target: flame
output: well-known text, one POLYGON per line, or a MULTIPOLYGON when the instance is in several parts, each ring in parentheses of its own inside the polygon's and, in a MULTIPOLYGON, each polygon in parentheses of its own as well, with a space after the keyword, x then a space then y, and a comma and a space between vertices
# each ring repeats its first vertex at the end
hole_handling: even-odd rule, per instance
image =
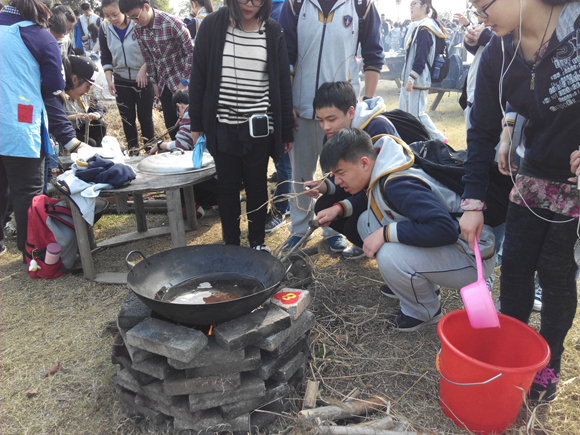
POLYGON ((211 336, 213 328, 213 325, 210 325, 210 330, 209 328, 208 336, 211 336))

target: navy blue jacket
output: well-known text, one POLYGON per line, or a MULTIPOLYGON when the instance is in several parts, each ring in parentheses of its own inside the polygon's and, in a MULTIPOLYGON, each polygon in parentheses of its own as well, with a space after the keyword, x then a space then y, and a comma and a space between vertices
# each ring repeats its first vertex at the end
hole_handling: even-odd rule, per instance
MULTIPOLYGON (((525 157, 521 165, 519 173, 537 178, 567 183, 567 178, 571 177, 569 158, 572 151, 577 150, 580 136, 580 80, 580 69, 577 53, 580 49, 580 40, 576 42, 575 31, 580 28, 578 16, 580 7, 571 2, 562 12, 575 10, 575 16, 567 19, 575 25, 561 32, 561 42, 558 37, 558 28, 551 38, 547 52, 535 68, 535 78, 532 86, 532 71, 522 58, 514 53, 513 34, 503 36, 504 51, 502 55, 502 38, 494 36, 483 52, 478 72, 475 98, 470 117, 472 126, 467 133, 468 152, 464 166, 467 173, 463 179, 465 186, 463 197, 484 200, 489 182, 489 170, 494 160, 497 140, 501 133, 503 116, 501 108, 508 100, 517 113, 528 119, 529 123, 525 131, 525 157), (502 62, 504 70, 510 65, 504 78, 500 104, 500 77, 502 73, 502 62)), ((561 14, 558 27, 564 22, 561 14)))

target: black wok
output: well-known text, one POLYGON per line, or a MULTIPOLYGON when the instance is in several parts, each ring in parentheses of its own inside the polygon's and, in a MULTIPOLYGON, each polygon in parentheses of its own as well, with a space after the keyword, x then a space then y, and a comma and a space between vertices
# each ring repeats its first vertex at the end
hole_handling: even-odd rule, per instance
POLYGON ((191 325, 214 325, 228 321, 248 313, 260 305, 277 292, 280 282, 284 278, 286 270, 280 260, 269 254, 244 247, 229 245, 198 245, 172 249, 147 257, 138 251, 131 251, 127 256, 127 260, 133 252, 139 253, 144 259, 130 269, 127 280, 128 286, 147 306, 160 315, 180 323, 191 325), (156 294, 162 289, 168 289, 203 274, 234 273, 253 278, 261 282, 265 288, 247 296, 223 302, 208 304, 177 304, 155 299, 156 294))

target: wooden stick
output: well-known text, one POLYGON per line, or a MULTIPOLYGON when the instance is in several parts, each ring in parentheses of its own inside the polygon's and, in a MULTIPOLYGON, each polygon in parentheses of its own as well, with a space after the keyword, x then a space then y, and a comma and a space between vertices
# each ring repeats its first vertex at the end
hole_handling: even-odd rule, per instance
POLYGON ((359 389, 355 387, 351 392, 347 394, 347 395, 343 400, 343 402, 348 401, 350 401, 359 397, 361 393, 361 392, 359 389))
POLYGON ((353 426, 358 427, 371 428, 376 429, 389 430, 393 429, 395 425, 392 418, 388 416, 384 418, 376 420, 371 421, 367 421, 353 426))
POLYGON ((299 414, 300 417, 311 420, 319 418, 322 420, 330 421, 334 421, 359 415, 365 414, 371 411, 377 411, 386 408, 386 401, 387 400, 375 397, 362 401, 359 400, 346 402, 344 404, 327 406, 313 409, 302 410, 299 414))
POLYGON ((318 395, 319 381, 314 381, 308 380, 305 394, 303 402, 303 406, 302 409, 305 410, 311 409, 316 407, 316 398, 318 395))
POLYGON ((320 434, 323 435, 428 435, 427 433, 421 432, 420 433, 407 431, 403 432, 370 428, 364 428, 348 426, 319 426, 320 434))

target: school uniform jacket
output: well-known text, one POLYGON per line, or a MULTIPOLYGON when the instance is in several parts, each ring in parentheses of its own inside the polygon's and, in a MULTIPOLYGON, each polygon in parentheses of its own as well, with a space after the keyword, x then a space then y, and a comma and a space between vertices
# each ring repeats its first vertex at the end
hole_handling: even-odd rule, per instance
MULTIPOLYGON (((337 0, 327 17, 325 18, 318 0, 303 0, 298 19, 296 19, 292 1, 286 1, 282 7, 280 22, 284 29, 290 64, 294 73, 293 94, 294 109, 301 118, 314 119, 315 115, 312 104, 316 90, 325 82, 347 81, 352 84, 358 96, 360 89, 358 75, 359 68, 356 57, 359 35, 359 19, 354 0, 337 0)), ((380 72, 384 63, 384 55, 380 41, 380 18, 372 0, 369 0, 365 15, 364 29, 361 36, 361 51, 364 71, 373 71, 380 72)))
POLYGON ((410 38, 407 39, 409 45, 405 47, 407 51, 406 63, 401 75, 401 79, 405 84, 410 76, 414 79, 413 89, 430 89, 431 83, 430 66, 434 63, 436 49, 435 36, 444 38, 445 36, 436 21, 431 18, 423 18, 417 25, 410 38))

